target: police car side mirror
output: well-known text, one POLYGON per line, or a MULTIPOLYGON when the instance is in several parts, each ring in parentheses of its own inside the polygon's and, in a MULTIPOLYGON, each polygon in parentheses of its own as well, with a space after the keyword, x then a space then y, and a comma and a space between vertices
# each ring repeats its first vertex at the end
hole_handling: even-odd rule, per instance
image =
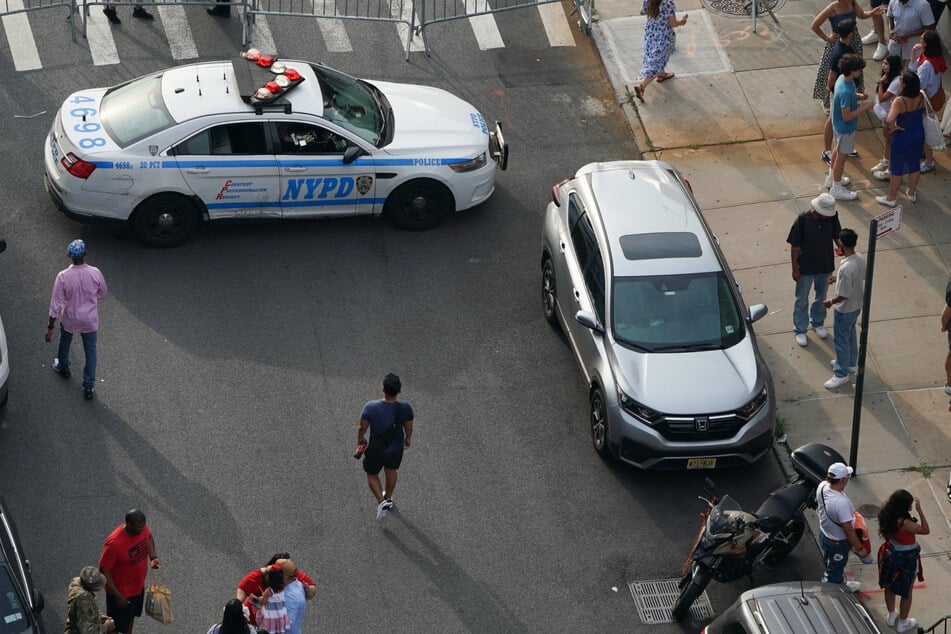
POLYGON ((349 146, 345 151, 343 157, 343 163, 348 164, 353 162, 366 153, 360 147, 356 146, 349 146))

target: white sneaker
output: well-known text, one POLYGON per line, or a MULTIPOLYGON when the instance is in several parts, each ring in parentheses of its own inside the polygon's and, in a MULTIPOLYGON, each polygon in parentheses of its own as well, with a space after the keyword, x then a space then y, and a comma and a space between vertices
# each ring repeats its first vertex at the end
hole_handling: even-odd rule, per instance
POLYGON ((873 30, 861 38, 862 44, 865 45, 869 45, 878 42, 878 37, 875 31, 873 30))
POLYGON ((837 200, 844 200, 842 201, 854 200, 858 197, 856 193, 847 189, 840 184, 832 184, 829 193, 837 200))
POLYGON ((387 515, 388 509, 387 502, 388 501, 384 500, 379 503, 376 516, 378 521, 383 521, 387 515))
POLYGON ((820 339, 826 339, 828 336, 828 332, 822 324, 818 326, 814 326, 814 329, 817 335, 820 339))
POLYGON ((877 171, 888 170, 890 166, 889 158, 882 158, 876 165, 871 168, 871 170, 873 173, 877 171))
POLYGON ((897 201, 893 200, 889 200, 886 196, 882 195, 883 196, 876 196, 875 199, 876 202, 887 207, 893 208, 897 206, 897 201))
MULTIPOLYGON (((830 390, 833 390, 845 385, 849 382, 849 376, 840 377, 833 375, 829 380, 825 382, 824 387, 830 390)), ((858 584, 858 582, 846 582, 850 584, 854 583, 858 584)), ((856 590, 852 590, 853 592, 856 590)))
POLYGON ((897 632, 902 633, 914 630, 917 628, 918 623, 916 619, 912 618, 901 620, 896 621, 895 627, 897 632))
POLYGON ((909 201, 909 202, 916 203, 917 201, 917 192, 913 193, 910 193, 912 192, 906 190, 906 196, 909 201))
POLYGON ((860 582, 856 581, 853 581, 845 581, 843 585, 846 586, 849 591, 853 593, 858 592, 861 586, 860 582))
POLYGON ((886 57, 888 53, 887 48, 883 43, 879 43, 876 48, 876 50, 873 54, 872 58, 876 61, 882 61, 886 57))
MULTIPOLYGON (((831 188, 833 184, 832 177, 827 174, 824 184, 824 188, 831 188)), ((848 187, 851 183, 851 178, 843 176, 840 183, 843 187, 848 187)))
POLYGON ((889 181, 891 176, 890 170, 886 168, 886 169, 873 172, 873 177, 881 181, 889 181))
POLYGON ((886 622, 889 627, 894 627, 897 620, 898 614, 897 612, 888 612, 887 615, 886 622))
POLYGON ((805 333, 797 333, 795 336, 797 344, 802 347, 806 347, 808 343, 807 337, 805 333))
POLYGON ((944 386, 943 390, 946 394, 951 395, 951 386, 947 382, 944 386))

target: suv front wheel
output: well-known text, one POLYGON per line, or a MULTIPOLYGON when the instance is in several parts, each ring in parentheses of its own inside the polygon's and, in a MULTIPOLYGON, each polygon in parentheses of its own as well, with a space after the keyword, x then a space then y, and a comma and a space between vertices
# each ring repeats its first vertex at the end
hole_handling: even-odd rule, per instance
POLYGON ((591 437, 593 446, 595 450, 604 459, 611 457, 608 440, 608 426, 606 408, 603 392, 600 388, 596 388, 591 392, 590 399, 590 415, 591 437))

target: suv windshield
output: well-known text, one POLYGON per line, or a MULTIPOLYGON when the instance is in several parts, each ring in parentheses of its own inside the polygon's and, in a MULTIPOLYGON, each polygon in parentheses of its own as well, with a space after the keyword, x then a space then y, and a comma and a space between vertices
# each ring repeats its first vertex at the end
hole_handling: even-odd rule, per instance
POLYGON ((123 148, 142 139, 172 126, 175 122, 166 107, 162 94, 162 73, 140 78, 114 88, 107 92, 102 99, 100 107, 100 114, 103 126, 116 143, 123 148))
POLYGON ((20 600, 19 595, 13 585, 9 569, 4 565, 0 565, 0 634, 20 634, 32 631, 29 613, 29 606, 22 604, 20 600))
POLYGON ((324 97, 324 116, 377 147, 381 145, 387 121, 385 99, 378 89, 366 82, 350 77, 321 65, 311 65, 316 74, 324 97))
POLYGON ((741 341, 744 335, 744 327, 727 278, 722 272, 616 278, 613 283, 612 306, 612 326, 615 340, 641 350, 678 352, 729 348, 741 341))

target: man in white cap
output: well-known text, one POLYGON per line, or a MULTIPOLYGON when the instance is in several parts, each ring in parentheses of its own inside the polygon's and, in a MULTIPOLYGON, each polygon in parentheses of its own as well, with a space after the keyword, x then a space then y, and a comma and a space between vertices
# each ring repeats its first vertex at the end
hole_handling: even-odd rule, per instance
POLYGON ((844 491, 853 472, 853 468, 837 461, 829 467, 826 479, 817 486, 816 497, 820 531, 820 545, 825 559, 825 572, 821 581, 845 585, 850 591, 855 592, 861 587, 858 581, 844 581, 844 572, 850 551, 854 549, 857 555, 864 560, 870 554, 862 545, 853 526, 855 511, 853 504, 844 491))
POLYGON ((818 338, 825 339, 829 335, 823 324, 827 313, 824 303, 830 277, 835 269, 834 250, 841 228, 836 209, 836 201, 829 193, 823 193, 811 201, 811 209, 799 215, 791 227, 787 238, 790 248, 792 278, 796 284, 793 314, 794 332, 798 345, 805 347, 808 343, 806 333, 811 322, 818 338), (810 289, 814 289, 815 294, 810 306, 809 299, 810 289))
POLYGON ((54 371, 65 378, 71 377, 69 352, 74 334, 81 334, 85 357, 83 377, 84 396, 87 401, 93 398, 95 386, 97 359, 97 334, 99 327, 98 302, 107 295, 107 286, 100 269, 85 263, 86 246, 83 240, 77 239, 68 244, 67 255, 72 261, 72 265, 60 272, 56 277, 50 303, 49 320, 45 335, 46 342, 51 342, 56 319, 61 319, 58 353, 52 364, 54 371))

